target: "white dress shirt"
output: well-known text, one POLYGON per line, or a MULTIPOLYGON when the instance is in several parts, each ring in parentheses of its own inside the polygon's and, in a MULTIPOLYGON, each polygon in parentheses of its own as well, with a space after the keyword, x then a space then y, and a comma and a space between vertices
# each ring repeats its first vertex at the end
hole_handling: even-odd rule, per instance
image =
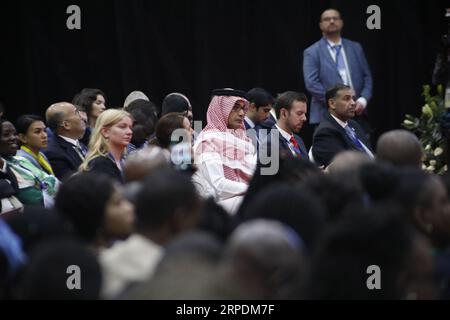
MULTIPOLYGON (((344 80, 344 84, 354 88, 351 76, 348 62, 344 47, 341 40, 337 43, 334 43, 328 40, 327 39, 328 46, 328 50, 335 63, 336 61, 336 53, 333 47, 337 45, 341 45, 341 51, 340 51, 343 57, 345 65, 345 69, 343 73, 340 73, 342 79, 348 79, 348 81, 344 80)), ((367 105, 367 101, 364 97, 360 97, 356 100, 365 108, 367 105)))

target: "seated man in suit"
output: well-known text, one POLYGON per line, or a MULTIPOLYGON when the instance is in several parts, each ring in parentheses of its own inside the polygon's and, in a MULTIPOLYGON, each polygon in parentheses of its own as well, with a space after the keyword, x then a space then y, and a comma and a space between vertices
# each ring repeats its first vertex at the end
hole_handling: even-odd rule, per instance
POLYGON ((315 161, 318 165, 327 167, 330 163, 335 155, 344 150, 354 150, 364 152, 373 157, 369 143, 364 132, 357 122, 351 119, 355 117, 356 109, 356 103, 354 99, 354 92, 352 88, 346 85, 337 85, 326 92, 326 100, 328 104, 328 111, 323 117, 313 137, 312 153, 315 161))
POLYGON ((56 177, 61 180, 69 176, 78 170, 78 168, 83 161, 87 151, 87 147, 79 142, 85 132, 86 126, 75 106, 66 102, 62 102, 51 105, 46 112, 46 120, 48 127, 53 131, 53 136, 49 141, 47 148, 43 151, 50 162, 56 177))
POLYGON ((258 130, 262 128, 262 124, 269 118, 272 107, 274 100, 271 94, 265 90, 261 88, 254 88, 247 92, 247 96, 249 103, 249 108, 246 115, 244 119, 244 123, 247 134, 248 137, 252 139, 252 141, 257 148, 259 144, 258 130))
POLYGON ((247 97, 250 104, 246 115, 244 119, 244 122, 246 130, 260 128, 262 123, 263 123, 269 118, 272 107, 274 100, 271 94, 265 90, 261 88, 254 88, 247 92, 247 97))
POLYGON ((307 111, 307 97, 302 93, 288 91, 279 95, 274 106, 278 120, 269 133, 262 131, 260 133, 261 145, 259 155, 263 166, 265 161, 260 157, 268 156, 273 159, 274 155, 273 152, 278 149, 278 159, 293 158, 300 158, 304 157, 308 160, 308 152, 301 138, 295 133, 298 133, 307 119, 306 115, 307 111))

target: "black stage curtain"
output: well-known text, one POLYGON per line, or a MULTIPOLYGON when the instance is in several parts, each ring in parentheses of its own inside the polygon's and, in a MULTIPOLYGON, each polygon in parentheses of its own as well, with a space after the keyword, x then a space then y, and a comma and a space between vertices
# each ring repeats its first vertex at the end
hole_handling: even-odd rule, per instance
POLYGON ((93 0, 25 1, 17 0, 12 3, 0 2, 1 76, 0 99, 7 108, 7 118, 14 120, 19 114, 32 113, 42 115, 50 104, 63 100, 69 101, 84 87, 100 88, 107 93, 107 106, 121 106, 126 95, 133 90, 143 90, 158 106, 166 94, 175 91, 183 92, 192 100, 196 119, 205 120, 210 90, 220 87, 232 87, 246 90, 259 85, 275 94, 288 90, 305 91, 301 68, 303 50, 321 37, 318 25, 319 15, 325 8, 333 7, 340 10, 345 22, 343 36, 362 43, 373 73, 374 92, 370 107, 370 121, 376 136, 387 130, 399 127, 405 113, 418 114, 422 105, 421 86, 430 82, 434 63, 440 44, 440 38, 446 29, 444 18, 445 1, 407 0, 376 1, 360 0, 323 1, 311 0, 288 1, 280 0, 93 0), (74 3, 81 8, 81 31, 66 29, 66 8, 74 3), (381 7, 381 30, 367 30, 367 7, 373 3, 381 7))

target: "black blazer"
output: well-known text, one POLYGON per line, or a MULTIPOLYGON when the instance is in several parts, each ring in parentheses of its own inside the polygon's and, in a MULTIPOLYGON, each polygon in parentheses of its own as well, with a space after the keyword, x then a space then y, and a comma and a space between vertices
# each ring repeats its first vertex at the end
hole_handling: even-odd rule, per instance
POLYGON ((105 174, 112 178, 116 181, 122 184, 124 183, 123 177, 121 172, 115 163, 112 159, 106 156, 100 156, 96 158, 95 158, 88 163, 89 172, 97 173, 101 174, 105 174))
MULTIPOLYGON (((347 135, 344 128, 333 118, 329 112, 324 114, 324 115, 314 134, 313 138, 312 151, 314 160, 319 166, 323 165, 328 166, 335 155, 342 151, 351 150, 359 151, 352 141, 347 135)), ((357 122, 353 120, 349 120, 348 123, 351 127, 355 129, 355 133, 357 137, 368 149, 372 151, 370 143, 366 138, 366 135, 363 130, 357 122)))
MULTIPOLYGON (((294 158, 294 157, 289 146, 288 141, 284 138, 275 125, 274 125, 271 130, 267 135, 266 139, 260 143, 260 149, 265 153, 261 153, 265 155, 271 156, 271 152, 272 138, 273 133, 278 132, 279 146, 279 157, 282 158, 294 158)), ((294 134, 294 138, 295 138, 299 146, 301 157, 305 157, 309 159, 308 152, 302 139, 296 134, 294 134)))
MULTIPOLYGON (((83 160, 79 155, 75 149, 74 145, 68 142, 62 138, 55 134, 49 140, 47 148, 43 152, 48 159, 51 165, 56 177, 61 180, 68 177, 77 171, 83 160)), ((85 146, 80 143, 81 147, 87 150, 85 146)))

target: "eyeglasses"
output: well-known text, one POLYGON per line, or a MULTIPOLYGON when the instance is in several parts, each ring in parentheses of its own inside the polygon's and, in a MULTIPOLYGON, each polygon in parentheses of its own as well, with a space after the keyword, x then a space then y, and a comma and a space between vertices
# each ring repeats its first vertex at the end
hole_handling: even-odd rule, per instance
POLYGON ((323 23, 323 21, 328 22, 330 22, 332 20, 337 21, 341 20, 341 18, 336 16, 334 17, 326 17, 321 20, 323 23))

